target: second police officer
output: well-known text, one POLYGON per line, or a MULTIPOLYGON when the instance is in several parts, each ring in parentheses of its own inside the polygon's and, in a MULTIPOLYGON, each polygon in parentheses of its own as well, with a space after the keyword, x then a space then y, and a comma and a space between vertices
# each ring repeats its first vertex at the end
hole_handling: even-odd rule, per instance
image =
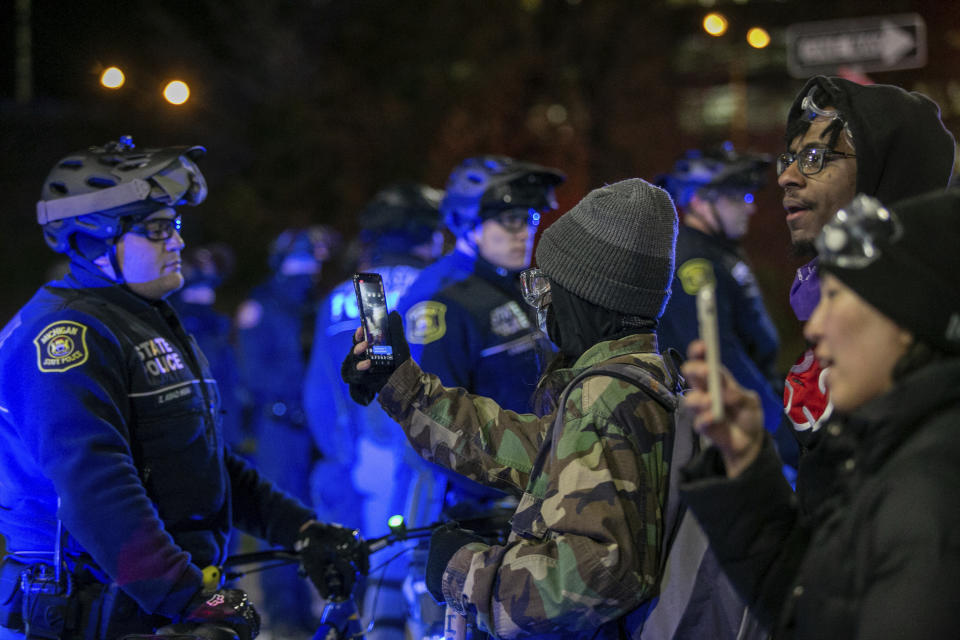
POLYGON ((729 142, 704 152, 692 150, 676 162, 671 172, 659 177, 658 182, 669 191, 682 217, 676 248, 676 272, 672 289, 673 294, 660 322, 661 348, 673 347, 685 356, 688 343, 698 338, 696 294, 701 279, 711 272, 715 281, 721 360, 740 383, 758 393, 763 403, 767 431, 775 432, 782 415, 780 400, 770 381, 774 379, 779 337, 765 306, 755 277, 740 243, 748 231, 749 219, 755 212, 754 193, 764 186, 771 159, 766 155, 735 151, 729 142))
POLYGON ((403 317, 412 356, 426 370, 438 376, 445 385, 463 387, 469 391, 496 399, 502 407, 520 412, 529 411, 531 397, 543 367, 544 355, 552 355, 552 348, 522 300, 518 275, 531 264, 534 237, 542 212, 558 208, 553 190, 566 179, 558 170, 501 156, 480 156, 465 160, 450 173, 441 208, 445 223, 456 237, 455 251, 424 271, 401 301, 398 309, 403 317))

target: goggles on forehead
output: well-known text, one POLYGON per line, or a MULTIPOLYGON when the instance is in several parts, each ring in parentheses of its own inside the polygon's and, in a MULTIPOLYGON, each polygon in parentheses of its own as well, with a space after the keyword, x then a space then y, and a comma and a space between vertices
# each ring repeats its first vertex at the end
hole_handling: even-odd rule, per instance
POLYGON ((842 123, 843 131, 850 141, 853 142, 853 134, 848 122, 844 119, 836 109, 823 108, 816 104, 814 97, 818 90, 818 86, 813 86, 801 102, 801 110, 805 119, 809 121, 814 121, 817 117, 821 117, 829 119, 838 120, 842 123))
POLYGON ((882 254, 881 245, 889 245, 897 242, 902 235, 902 225, 894 213, 883 206, 878 199, 859 193, 848 206, 837 211, 832 220, 825 225, 815 241, 815 246, 822 262, 835 265, 842 268, 861 269, 877 260, 882 254))
POLYGON ((536 309, 538 325, 541 331, 546 334, 546 309, 552 301, 550 280, 539 268, 530 268, 520 273, 521 291, 525 302, 536 309))

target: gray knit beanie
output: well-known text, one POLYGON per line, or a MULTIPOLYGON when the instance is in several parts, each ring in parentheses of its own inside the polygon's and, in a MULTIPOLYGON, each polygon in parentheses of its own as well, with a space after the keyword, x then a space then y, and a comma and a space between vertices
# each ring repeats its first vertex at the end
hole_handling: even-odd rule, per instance
POLYGON ((669 298, 674 271, 674 259, 678 222, 676 210, 667 192, 639 178, 633 178, 595 189, 545 230, 538 244, 536 255, 538 265, 549 278, 576 295, 601 307, 626 314, 655 319, 660 317, 669 298))

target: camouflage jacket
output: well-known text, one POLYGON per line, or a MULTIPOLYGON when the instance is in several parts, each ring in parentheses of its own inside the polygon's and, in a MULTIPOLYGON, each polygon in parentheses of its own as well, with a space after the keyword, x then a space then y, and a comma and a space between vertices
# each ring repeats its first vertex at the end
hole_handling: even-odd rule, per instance
MULTIPOLYGON (((471 543, 460 549, 450 561, 442 579, 447 603, 461 613, 475 617, 482 628, 499 637, 596 637, 655 594, 662 534, 662 521, 673 436, 673 418, 660 403, 630 383, 603 375, 587 377, 568 393, 560 430, 542 447, 557 415, 519 414, 502 409, 490 399, 443 387, 435 376, 422 372, 412 359, 398 368, 380 394, 381 405, 403 428, 419 455, 484 484, 523 496, 511 522, 512 531, 505 547, 471 543), (545 449, 534 478, 531 473, 541 447, 545 449)), ((584 353, 571 368, 571 377, 597 365, 625 361, 642 367, 671 391, 676 385, 660 359, 654 334, 642 334, 597 344, 584 353)))

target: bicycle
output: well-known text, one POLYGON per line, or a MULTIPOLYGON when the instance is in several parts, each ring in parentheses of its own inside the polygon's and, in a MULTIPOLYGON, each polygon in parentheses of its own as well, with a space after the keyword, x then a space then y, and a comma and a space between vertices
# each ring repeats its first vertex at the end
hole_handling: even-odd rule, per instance
MULTIPOLYGON (((453 526, 471 530, 493 543, 505 542, 505 532, 513 509, 499 507, 472 518, 439 521, 426 526, 408 529, 402 523, 391 518, 389 534, 361 542, 361 549, 366 558, 397 543, 428 538, 439 528, 453 526)), ((363 640, 365 634, 373 629, 376 620, 372 619, 365 630, 361 624, 359 600, 363 594, 363 580, 357 580, 348 596, 338 600, 328 600, 323 609, 319 626, 312 640, 363 640)), ((204 568, 205 587, 211 591, 249 574, 300 562, 300 553, 291 549, 273 549, 229 556, 221 565, 204 568), (242 571, 238 568, 253 565, 254 569, 242 571)), ((237 632, 225 625, 208 623, 188 627, 182 623, 163 626, 152 634, 133 634, 125 636, 121 640, 238 640, 237 632)), ((479 640, 488 637, 463 617, 448 609, 444 631, 465 639, 479 640)), ((396 558, 410 550, 405 549, 368 572, 374 574, 396 558)))

